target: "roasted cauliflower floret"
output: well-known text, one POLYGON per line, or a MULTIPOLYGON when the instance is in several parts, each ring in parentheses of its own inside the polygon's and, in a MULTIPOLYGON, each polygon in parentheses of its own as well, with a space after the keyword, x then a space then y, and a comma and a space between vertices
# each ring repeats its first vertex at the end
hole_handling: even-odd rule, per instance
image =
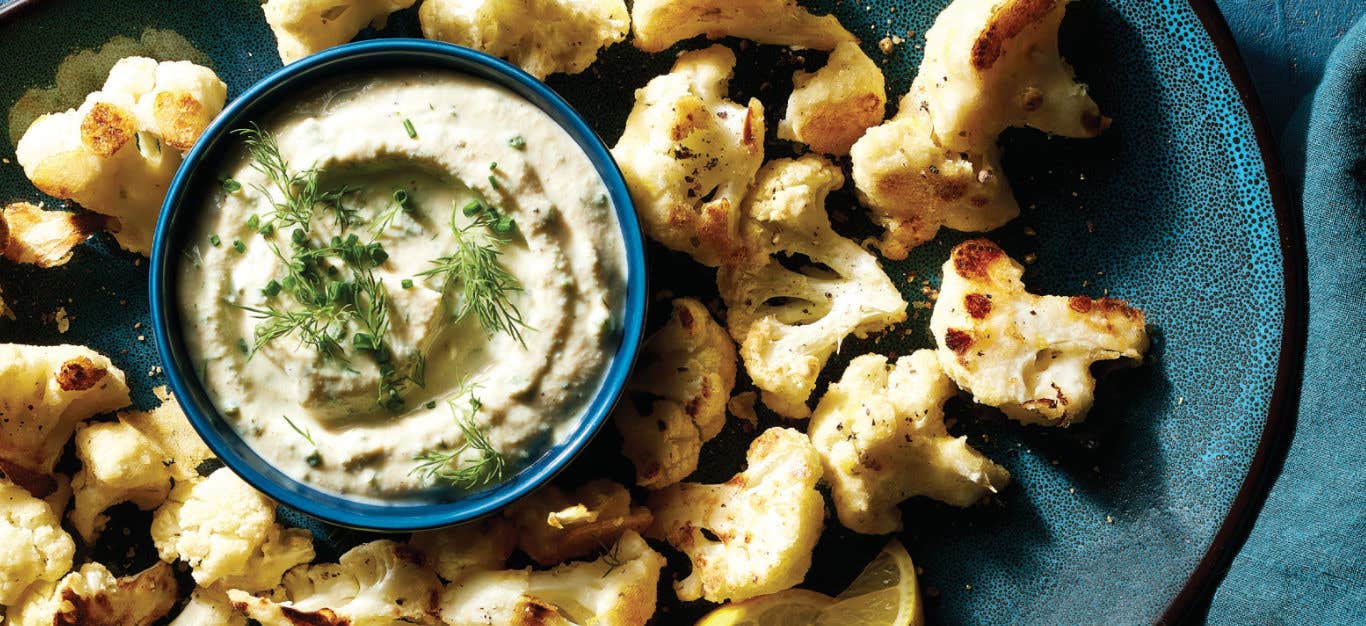
POLYGON ((311 561, 314 555, 311 535, 305 530, 284 528, 275 522, 275 503, 245 483, 227 468, 220 468, 203 480, 177 483, 164 504, 154 513, 151 526, 152 537, 162 559, 169 562, 178 558, 189 564, 196 584, 207 586, 218 583, 222 586, 257 591, 270 588, 278 584, 284 572, 293 566, 311 561))
POLYGON ((59 211, 47 211, 26 202, 17 202, 0 210, 0 253, 7 259, 16 263, 34 265, 41 268, 48 268, 64 265, 71 258, 74 248, 101 226, 94 214, 59 211))
POLYGON ((390 13, 413 6, 416 0, 269 0, 262 5, 266 20, 276 37, 278 50, 282 63, 288 64, 320 51, 349 42, 367 26, 383 27, 390 13))
POLYGON ((862 534, 886 534, 902 529, 898 503, 915 496, 925 496, 957 506, 967 506, 1007 485, 1010 473, 967 445, 967 437, 952 437, 945 427, 943 404, 957 393, 957 387, 942 371, 933 350, 919 350, 891 365, 883 355, 864 355, 853 359, 839 381, 831 385, 811 417, 809 436, 823 460, 825 480, 830 483, 838 517, 843 525, 862 534))
POLYGON ((164 387, 153 388, 153 393, 163 403, 149 411, 125 411, 118 414, 119 421, 132 427, 152 441, 164 454, 169 465, 167 469, 178 482, 196 479, 199 475, 197 469, 203 462, 214 457, 212 452, 198 435, 183 412, 176 398, 164 387))
POLYGON ((871 253, 833 231, 824 206, 828 193, 844 185, 839 168, 820 157, 807 156, 797 160, 782 159, 769 162, 759 174, 758 181, 743 210, 746 257, 734 265, 721 267, 717 283, 728 308, 727 328, 738 343, 746 369, 771 409, 786 417, 805 417, 810 414, 806 403, 821 369, 847 335, 863 336, 906 319, 906 303, 871 253), (784 261, 797 261, 805 266, 791 270, 784 261))
POLYGON ((906 258, 911 249, 933 238, 942 226, 962 231, 979 232, 998 228, 1016 217, 1019 209, 1001 167, 1001 150, 994 141, 967 152, 951 150, 939 144, 933 135, 928 115, 908 98, 901 101, 899 114, 888 122, 869 130, 851 147, 852 173, 859 200, 871 211, 874 220, 885 229, 878 246, 885 257, 898 260, 906 258))
POLYGON ((482 572, 451 584, 440 595, 440 617, 452 626, 536 626, 547 625, 570 626, 643 626, 654 613, 659 574, 666 561, 635 532, 627 531, 605 555, 595 561, 567 563, 546 571, 521 570, 482 572))
POLYGON ((124 373, 113 365, 107 357, 80 346, 32 346, 0 343, 0 441, 0 468, 13 480, 41 496, 50 493, 53 487, 50 475, 62 450, 80 421, 125 406, 130 402, 124 373))
POLYGON ((690 297, 673 301, 673 315, 664 327, 646 341, 627 387, 628 397, 618 405, 614 419, 624 441, 623 451, 636 467, 636 484, 657 490, 681 480, 696 470, 701 445, 718 435, 726 420, 726 403, 735 384, 737 354, 735 345, 722 327, 714 321, 705 306, 690 297), (637 396, 649 410, 642 416, 635 402, 637 396))
POLYGON ((731 36, 762 43, 829 51, 842 42, 856 42, 857 38, 845 29, 835 16, 815 16, 794 0, 635 0, 631 14, 635 46, 646 52, 659 52, 682 40, 702 34, 713 40, 731 36))
POLYGON ((786 117, 779 124, 778 137, 806 144, 815 152, 837 155, 847 155, 851 147, 867 130, 880 124, 885 117, 887 98, 883 73, 855 42, 843 42, 832 51, 826 66, 814 73, 798 71, 793 76, 794 88, 788 100, 786 117))
POLYGON ((247 626, 246 618, 235 610, 225 592, 216 588, 195 587, 188 602, 171 622, 168 626, 247 626))
POLYGON ((30 125, 16 147, 16 155, 28 178, 42 191, 57 198, 73 200, 87 209, 117 219, 115 237, 125 250, 148 255, 154 229, 167 187, 182 159, 176 149, 188 150, 226 101, 226 86, 211 70, 185 61, 161 62, 143 57, 128 57, 115 64, 101 90, 88 95, 81 107, 40 117, 30 125))
POLYGON ((238 610, 266 626, 292 626, 300 623, 342 626, 391 626, 395 624, 436 624, 436 601, 442 587, 436 575, 422 565, 421 555, 404 545, 388 540, 379 540, 357 546, 340 556, 339 563, 315 564, 296 568, 288 572, 271 598, 258 597, 239 589, 228 590, 229 598, 238 610))
POLYGON ((4 557, 0 559, 0 606, 14 605, 25 589, 40 581, 55 583, 71 569, 75 543, 61 527, 59 518, 46 502, 34 497, 20 486, 0 478, 0 546, 4 547, 4 557))
POLYGON ((916 107, 925 106, 933 123, 934 133, 942 145, 951 150, 972 151, 995 142, 999 133, 1009 126, 1027 126, 1054 134, 1071 137, 1097 137, 1109 124, 1083 85, 1077 83, 1072 68, 1060 57, 1057 32, 1069 0, 956 0, 940 13, 925 39, 925 54, 909 98, 914 98, 916 107))
POLYGON ((456 581, 473 572, 501 569, 517 545, 518 538, 515 526, 503 517, 489 516, 478 521, 448 528, 414 533, 409 542, 410 546, 422 554, 425 563, 446 581, 456 581))
POLYGON ((630 17, 624 0, 425 0, 418 12, 424 36, 473 48, 507 59, 538 78, 557 73, 577 74, 588 68, 596 59, 601 49, 624 40, 630 28, 630 17))
POLYGON ((584 556, 613 543, 626 531, 643 531, 651 523, 650 511, 642 506, 632 506, 630 493, 624 486, 607 479, 598 479, 584 484, 568 494, 553 485, 548 485, 515 504, 506 513, 516 524, 520 548, 541 565, 553 565, 569 559, 584 556))
POLYGON ((6 626, 55 626, 68 624, 86 626, 148 626, 168 613, 176 601, 178 587, 173 570, 168 563, 159 563, 133 576, 117 578, 103 565, 91 562, 82 566, 79 571, 68 574, 57 583, 40 583, 31 587, 11 609, 6 626))
POLYGON ((108 520, 103 511, 116 504, 131 501, 143 510, 151 510, 162 503, 171 489, 171 479, 166 456, 152 441, 130 426, 121 422, 102 422, 82 426, 76 434, 76 453, 82 464, 82 469, 74 476, 72 484, 75 504, 71 516, 72 524, 87 545, 92 545, 108 520))
POLYGON ((689 254, 699 262, 713 267, 731 259, 738 243, 738 210, 763 161, 764 113, 761 102, 752 98, 746 107, 727 99, 728 84, 736 59, 732 50, 717 44, 706 49, 681 54, 670 73, 655 78, 636 93, 636 103, 627 120, 625 130, 612 152, 621 166, 646 234, 669 248, 689 254))
POLYGON ((797 430, 771 427, 751 443, 747 455, 748 468, 723 484, 678 483, 652 495, 649 504, 656 518, 649 530, 650 536, 667 541, 691 558, 692 573, 674 585, 679 598, 686 601, 701 598, 715 602, 744 599, 786 589, 801 582, 810 566, 813 549, 824 527, 824 501, 815 486, 822 474, 821 459, 807 437, 797 430))
POLYGON ((1120 300, 1109 298, 1039 296, 1027 293, 1022 282, 1023 268, 992 242, 980 238, 957 245, 943 268, 943 280, 929 325, 939 346, 937 352, 943 370, 979 403, 1000 408, 1008 416, 1020 422, 1052 426, 1065 426, 1083 421, 1094 402, 1095 379, 1090 368, 1097 361, 1120 360, 1140 362, 1149 345, 1144 314, 1120 300))

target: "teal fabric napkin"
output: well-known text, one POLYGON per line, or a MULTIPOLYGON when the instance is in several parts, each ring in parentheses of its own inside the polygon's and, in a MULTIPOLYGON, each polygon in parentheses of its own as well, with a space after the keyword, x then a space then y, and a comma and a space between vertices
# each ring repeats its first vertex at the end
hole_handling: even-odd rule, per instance
POLYGON ((1289 180, 1303 180, 1302 195, 1308 259, 1309 322, 1303 381, 1296 428, 1284 465, 1248 538, 1214 597, 1207 617, 1210 624, 1366 624, 1366 196, 1366 18, 1344 37, 1331 57, 1307 113, 1308 128, 1302 153, 1288 145, 1289 180))

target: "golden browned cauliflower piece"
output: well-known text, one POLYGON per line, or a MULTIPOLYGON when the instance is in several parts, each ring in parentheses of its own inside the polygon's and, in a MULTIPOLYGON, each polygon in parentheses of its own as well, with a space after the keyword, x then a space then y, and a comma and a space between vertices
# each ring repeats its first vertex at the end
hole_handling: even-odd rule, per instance
POLYGON ((715 602, 743 599, 787 589, 801 582, 810 566, 813 549, 823 529, 825 502, 815 487, 822 474, 821 460, 807 436, 796 430, 772 427, 753 441, 747 453, 748 468, 723 484, 678 483, 652 495, 649 506, 656 516, 648 535, 667 541, 691 558, 692 574, 674 585, 679 598, 686 601, 702 598, 715 602))
POLYGON ((69 199, 94 212, 117 218, 115 236, 125 250, 148 255, 153 232, 167 187, 182 159, 177 150, 188 150, 226 101, 226 86, 210 69, 185 61, 161 62, 143 57, 128 57, 114 64, 102 89, 89 95, 79 108, 41 116, 28 127, 16 148, 16 155, 28 178, 42 191, 60 199, 69 199))
POLYGON ((723 328, 713 320, 705 306, 690 297, 673 301, 673 315, 664 327, 646 341, 627 387, 627 395, 648 397, 648 413, 642 414, 629 396, 618 403, 614 420, 623 438, 623 451, 636 467, 636 484, 657 490, 681 480, 696 470, 702 444, 718 435, 726 420, 726 402, 735 384, 737 352, 734 344, 723 328))
POLYGON ((0 254, 14 263, 31 264, 41 268, 48 268, 64 265, 71 258, 74 248, 102 226, 94 214, 59 211, 47 211, 26 202, 16 202, 0 210, 0 254))
POLYGON ((786 117, 779 124, 778 137, 804 143, 816 152, 837 155, 847 155, 851 147, 867 130, 880 124, 886 113, 887 98, 883 73, 855 42, 844 42, 835 48, 826 65, 815 73, 797 71, 793 76, 794 88, 788 100, 786 117))
POLYGON ((830 50, 842 42, 856 42, 857 38, 846 30, 834 16, 815 16, 794 0, 635 0, 631 13, 635 47, 647 52, 659 52, 679 41, 700 35, 715 39, 731 36, 762 43, 809 49, 830 50))
POLYGON ((520 548, 539 564, 548 566, 586 555, 613 543, 627 530, 639 532, 648 527, 652 519, 649 510, 642 506, 632 506, 630 493, 624 486, 607 479, 597 479, 584 484, 568 494, 553 485, 547 485, 509 508, 505 513, 516 525, 520 548))
POLYGON ((567 563, 545 571, 521 570, 480 572, 449 585, 440 596, 440 617, 451 626, 644 626, 654 613, 659 575, 666 559, 655 551, 634 531, 627 531, 602 557, 594 561, 567 563))
POLYGON ((833 231, 824 204, 829 192, 842 187, 844 179, 838 167, 821 158, 809 155, 797 160, 781 159, 766 164, 743 210, 746 256, 736 264, 720 268, 717 284, 728 308, 727 327, 738 344, 747 371, 763 395, 763 402, 782 416, 798 418, 810 415, 806 402, 825 363, 849 334, 860 336, 886 328, 905 319, 907 305, 871 253, 833 231), (790 269, 783 260, 804 257, 805 268, 790 269))
POLYGON ((0 441, 0 469, 13 480, 40 495, 50 494, 54 486, 50 477, 54 465, 79 422, 92 416, 125 406, 130 403, 124 372, 113 366, 108 358, 84 347, 68 345, 47 347, 0 343, 0 441))
POLYGON ((972 150, 961 152, 942 146, 934 136, 928 114, 916 106, 910 95, 901 101, 898 115, 886 123, 868 130, 851 148, 853 178, 860 201, 871 211, 873 219, 886 230, 879 243, 882 254, 891 259, 905 259, 911 249, 933 238, 941 227, 974 232, 992 230, 1005 224, 1018 215, 1019 209, 1000 165, 1001 151, 994 140, 972 150))
POLYGON ((164 454, 169 465, 168 470, 177 481, 188 481, 198 477, 197 469, 204 461, 215 457, 212 452, 198 435, 181 409, 177 399, 164 387, 153 388, 153 393, 163 403, 149 411, 125 411, 118 414, 119 421, 130 426, 152 441, 164 454))
POLYGON ((503 567, 516 546, 518 537, 515 526, 502 516, 488 516, 478 521, 441 529, 414 533, 408 545, 422 554, 425 563, 446 581, 456 581, 473 572, 495 570, 503 567))
POLYGON ((92 545, 107 521, 104 511, 115 504, 131 501, 143 510, 151 510, 163 502, 170 490, 172 482, 166 455, 152 441, 130 426, 121 422, 101 422, 81 426, 76 433, 76 453, 82 464, 82 469, 74 476, 72 484, 75 504, 70 517, 72 524, 87 545, 92 545))
POLYGON ((442 588, 435 574, 423 566, 421 555, 405 545, 388 540, 378 540, 356 546, 340 556, 339 562, 308 565, 295 568, 286 573, 279 587, 268 597, 255 596, 240 589, 230 589, 227 593, 234 606, 241 612, 265 626, 294 626, 300 624, 327 626, 394 626, 400 624, 439 624, 436 601, 442 588))
POLYGON ((848 528, 864 534, 886 534, 902 529, 899 503, 914 496, 925 496, 960 507, 969 505, 1007 485, 1010 473, 967 445, 967 437, 952 437, 945 427, 943 404, 957 393, 957 387, 942 371, 933 350, 918 350, 890 365, 885 356, 868 354, 853 359, 839 381, 831 385, 812 415, 808 434, 822 459, 839 519, 848 528))
POLYGON ((190 565, 195 582, 203 587, 218 583, 223 587, 257 591, 271 588, 278 584, 285 571, 314 557, 311 535, 306 530, 284 528, 275 522, 275 503, 245 483, 227 468, 220 468, 204 479, 177 483, 162 506, 153 514, 151 535, 163 561, 183 560, 190 565))
POLYGON ((367 26, 383 27, 389 14, 412 6, 416 0, 269 0, 262 5, 266 21, 277 38, 277 47, 282 63, 288 64, 320 51, 348 42, 367 26))
POLYGON ((972 393, 977 402, 999 408, 1017 422, 1063 427, 1084 420, 1094 401, 1095 380, 1090 369, 1096 361, 1123 360, 1133 363, 1140 362, 1149 345, 1144 313, 1115 298, 1037 296, 1027 292, 1022 282, 1023 268, 989 240, 977 239, 957 245, 943 268, 943 280, 929 325, 939 346, 937 353, 944 371, 963 389, 972 393))
POLYGON ((925 39, 925 54, 912 90, 916 106, 925 106, 933 123, 934 135, 950 150, 971 151, 996 142, 999 133, 1009 126, 1027 126, 1066 137, 1095 137, 1110 125, 1088 93, 1085 85, 1077 83, 1073 70, 1059 55, 1058 30, 1069 0, 956 0, 940 13, 925 39))
POLYGON ((588 68, 596 59, 600 50, 625 39, 630 27, 630 18, 624 0, 426 0, 418 11, 424 37, 470 47, 508 60, 540 79, 555 73, 577 74, 588 68))
POLYGON ((225 592, 216 588, 196 587, 187 603, 168 626, 247 626, 246 618, 235 610, 225 592))
POLYGON ((655 78, 636 93, 636 103, 627 120, 626 127, 612 153, 621 166, 646 234, 669 248, 687 253, 704 265, 717 266, 733 257, 738 243, 738 211, 763 161, 764 115, 762 104, 753 98, 746 107, 727 99, 728 84, 736 59, 732 50, 717 44, 706 49, 681 54, 670 73, 655 78))
POLYGON ((65 625, 96 626, 148 626, 167 614, 176 602, 178 587, 173 569, 166 562, 158 563, 135 575, 117 578, 102 564, 92 562, 82 566, 79 571, 68 574, 57 583, 40 583, 30 587, 12 608, 5 626, 58 626, 65 625))
POLYGON ((28 586, 39 582, 56 583, 71 569, 75 543, 61 527, 59 517, 46 502, 34 497, 21 487, 5 479, 0 479, 0 544, 3 548, 3 556, 0 560, 0 606, 14 605, 28 586))

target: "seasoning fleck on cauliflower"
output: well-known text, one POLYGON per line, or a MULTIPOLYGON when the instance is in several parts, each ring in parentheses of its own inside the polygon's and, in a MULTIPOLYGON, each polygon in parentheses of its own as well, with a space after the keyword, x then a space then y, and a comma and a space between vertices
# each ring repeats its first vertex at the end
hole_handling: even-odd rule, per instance
POLYGON ((633 23, 634 45, 645 52, 659 52, 682 40, 702 34, 713 40, 731 36, 762 43, 830 51, 842 42, 857 41, 856 37, 846 30, 834 16, 815 16, 798 4, 797 0, 635 0, 630 17, 633 23))
POLYGON ((680 55, 670 73, 655 78, 636 93, 636 100, 622 135, 612 152, 621 167, 646 234, 669 248, 686 253, 704 265, 717 266, 730 259, 736 253, 740 206, 763 161, 764 115, 762 103, 752 98, 746 107, 727 99, 728 85, 737 58, 725 46, 718 45, 680 55))
POLYGON ((247 626, 246 618, 235 610, 225 592, 215 587, 196 587, 192 593, 188 602, 168 626, 247 626))
POLYGON ((0 254, 12 262, 46 268, 64 265, 71 258, 74 248, 101 226, 93 214, 62 211, 47 211, 26 202, 16 202, 0 210, 0 254))
POLYGON ((855 532, 884 535, 902 529, 899 503, 914 496, 925 496, 957 506, 967 506, 1007 485, 1010 473, 967 445, 967 437, 952 437, 945 426, 943 404, 957 393, 957 387, 942 371, 933 350, 918 350, 890 365, 884 355, 864 355, 853 359, 839 381, 831 385, 811 417, 809 435, 824 463, 824 477, 831 486, 834 503, 841 523, 855 532))
POLYGON ((412 6, 416 0, 269 0, 262 5, 266 20, 276 37, 278 50, 282 63, 288 64, 320 51, 349 42, 366 26, 383 27, 389 14, 412 6))
POLYGON ((1018 216, 1019 209, 1001 167, 1001 151, 994 140, 967 151, 956 151, 943 146, 934 136, 928 114, 908 96, 901 101, 899 113, 888 122, 868 130, 851 148, 852 174, 859 199, 885 231, 879 243, 881 253, 891 259, 905 259, 911 249, 933 238, 941 227, 973 232, 994 230, 1018 216))
POLYGON ((57 198, 73 200, 88 210, 117 218, 115 237, 125 250, 148 255, 153 232, 167 188, 182 158, 176 150, 188 150, 226 102, 226 86, 210 69, 185 61, 161 62, 145 57, 127 57, 114 64, 101 90, 88 95, 81 107, 41 116, 28 127, 16 148, 16 155, 28 178, 42 191, 57 198))
POLYGON ((503 567, 516 546, 518 538, 515 528, 511 522, 500 516, 490 516, 472 523, 436 530, 414 533, 408 544, 423 555, 425 563, 446 581, 456 581, 473 572, 498 569, 503 567))
POLYGON ((250 487, 227 468, 220 468, 204 479, 177 483, 165 503, 152 516, 151 535, 162 559, 166 561, 182 560, 190 565, 194 580, 201 586, 213 585, 257 591, 274 587, 286 570, 298 564, 311 561, 314 555, 311 535, 305 530, 284 528, 275 522, 275 505, 270 499, 250 487))
POLYGON ((388 540, 378 540, 357 546, 340 556, 339 562, 309 565, 291 569, 270 597, 258 597, 239 589, 229 589, 228 594, 234 606, 244 614, 266 626, 293 626, 297 624, 313 624, 335 626, 391 626, 397 624, 439 624, 436 614, 436 602, 442 587, 436 575, 423 566, 421 555, 404 545, 388 540))
POLYGON ((943 268, 943 280, 929 325, 939 347, 937 353, 944 371, 979 403, 999 408, 1019 422, 1064 427, 1084 420, 1094 401, 1095 380, 1090 369, 1095 362, 1108 360, 1141 361, 1149 345, 1144 313, 1114 298, 1038 296, 1026 292, 1022 282, 1023 268, 992 242, 980 238, 957 245, 943 268))
POLYGON ((56 582, 70 570, 74 553, 74 543, 69 535, 61 528, 59 519, 47 503, 34 497, 21 487, 0 478, 0 546, 4 547, 4 557, 0 559, 0 606, 14 605, 24 590, 38 581, 56 582))
POLYGON ((588 68, 596 59, 600 50, 625 39, 630 27, 630 17, 624 0, 426 0, 418 11, 424 37, 470 47, 508 60, 540 79, 555 73, 577 74, 588 68))
POLYGON ((178 587, 173 570, 168 563, 158 563, 136 575, 117 578, 102 564, 92 562, 82 566, 79 571, 68 574, 57 583, 40 583, 30 587, 11 609, 6 626, 58 626, 67 624, 85 626, 149 626, 168 613, 176 601, 178 587))
POLYGON ((54 465, 79 422, 92 416, 125 406, 130 403, 124 372, 113 366, 108 358, 84 347, 68 345, 46 347, 0 343, 0 424, 0 469, 13 480, 41 497, 52 492, 54 485, 51 475, 54 465))
POLYGON ((673 315, 662 328, 645 342, 627 389, 627 395, 617 407, 614 420, 624 440, 623 451, 636 467, 636 484, 658 490, 681 480, 696 470, 702 444, 718 435, 726 420, 726 402, 734 386, 737 372, 737 352, 734 344, 723 328, 713 320, 705 306, 690 297, 673 301, 673 315), (642 415, 635 399, 644 396, 640 404, 648 406, 648 412, 642 415))
POLYGON ((832 51, 826 66, 814 73, 798 71, 793 76, 794 88, 788 100, 786 117, 779 124, 778 137, 806 144, 815 152, 837 155, 848 154, 851 146, 869 129, 880 124, 884 119, 887 100, 883 72, 855 42, 843 42, 832 51))
POLYGON ((169 464, 168 471, 178 481, 194 480, 199 476, 197 469, 203 462, 214 457, 212 452, 198 435, 183 412, 176 398, 164 387, 153 388, 153 393, 162 403, 151 411, 125 411, 118 414, 119 421, 132 427, 152 441, 163 452, 169 464))
POLYGON ((152 441, 130 426, 121 422, 101 422, 82 426, 76 433, 76 454, 83 466, 72 481, 75 505, 71 515, 72 524, 87 545, 92 545, 107 521, 104 511, 115 504, 130 501, 143 510, 151 510, 164 502, 171 487, 171 476, 167 467, 167 457, 152 441))
POLYGON ((1056 135, 1085 138, 1097 136, 1110 125, 1082 84, 1077 83, 1073 70, 1060 56, 1057 33, 1069 0, 956 0, 940 13, 931 29, 926 33, 924 58, 911 93, 916 107, 924 107, 933 122, 934 134, 947 149, 969 151, 995 142, 1000 132, 1011 126, 1028 126, 1056 135))
POLYGON ((518 570, 481 572, 449 585, 440 596, 440 616, 449 626, 539 626, 551 624, 565 626, 644 626, 654 614, 659 573, 666 561, 635 532, 627 531, 605 555, 595 561, 567 563, 546 571, 518 570))
POLYGON ((821 460, 807 436, 793 429, 770 428, 751 443, 747 455, 748 468, 721 485, 678 483, 652 495, 649 504, 656 517, 648 535, 667 541, 691 558, 692 573, 674 585, 679 598, 686 601, 702 598, 715 602, 743 599, 787 589, 801 582, 810 566, 813 549, 823 529, 825 502, 815 487, 822 474, 821 460))
POLYGON ((765 165, 743 211, 746 256, 735 265, 720 268, 717 285, 728 308, 728 330, 739 345, 747 372, 763 393, 764 403, 781 415, 796 418, 810 415, 806 403, 822 368, 847 335, 863 336, 904 320, 908 306, 872 254, 832 230, 824 205, 828 193, 844 185, 840 168, 819 157, 809 155, 796 160, 779 159, 765 165), (795 262, 805 266, 795 270, 788 267, 795 262))
POLYGON ((586 555, 614 542, 626 531, 643 531, 651 523, 650 511, 642 506, 632 506, 630 493, 624 486, 607 479, 597 479, 584 484, 568 494, 553 485, 547 485, 510 507, 505 514, 516 523, 520 548, 539 564, 547 566, 586 555))

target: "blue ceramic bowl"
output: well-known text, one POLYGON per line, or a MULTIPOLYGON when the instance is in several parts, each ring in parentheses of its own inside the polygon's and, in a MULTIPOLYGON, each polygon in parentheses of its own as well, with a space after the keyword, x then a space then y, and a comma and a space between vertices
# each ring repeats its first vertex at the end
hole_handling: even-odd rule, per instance
POLYGON ((640 342, 645 309, 646 281, 642 234, 622 175, 603 142, 572 107, 543 83, 502 60, 460 46, 415 39, 389 39, 362 42, 334 48, 290 65, 257 82, 229 104, 188 153, 169 189, 155 235, 150 272, 150 307, 159 354, 171 386, 195 428, 220 459, 253 486, 283 504, 330 523, 361 529, 395 532, 434 528, 465 522, 496 511, 539 487, 567 465, 603 425, 621 392, 640 342), (626 247, 627 295, 621 317, 626 327, 602 385, 573 432, 503 484, 450 502, 382 504, 349 499, 309 486, 279 471, 247 445, 212 403, 199 378, 181 332, 177 278, 183 240, 192 227, 210 185, 215 184, 213 165, 238 143, 229 133, 265 116, 297 94, 329 77, 383 68, 413 69, 421 67, 448 70, 475 76, 503 86, 538 106, 570 134, 592 161, 610 193, 626 247))

